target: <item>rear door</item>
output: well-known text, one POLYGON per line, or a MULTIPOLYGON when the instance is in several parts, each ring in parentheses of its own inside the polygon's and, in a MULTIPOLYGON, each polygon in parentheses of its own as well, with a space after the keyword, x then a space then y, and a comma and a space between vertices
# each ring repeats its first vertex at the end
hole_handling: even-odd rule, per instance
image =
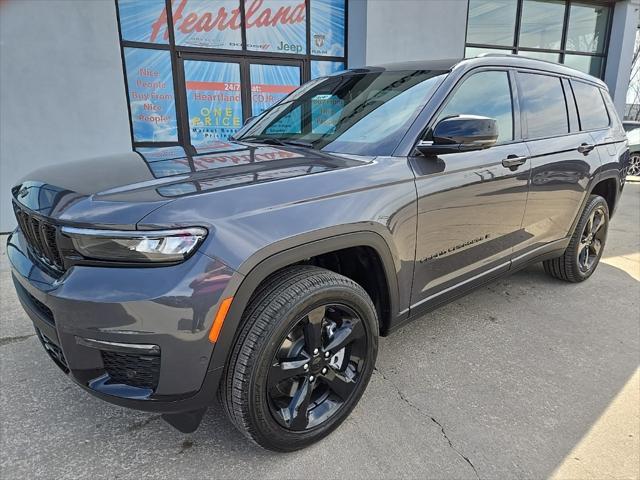
POLYGON ((458 83, 431 124, 432 128, 440 119, 453 115, 464 114, 486 116, 497 120, 499 132, 498 144, 485 150, 444 154, 436 157, 415 156, 409 159, 415 173, 418 198, 418 217, 416 259, 412 299, 413 307, 430 306, 444 298, 445 294, 458 286, 469 284, 480 278, 507 270, 513 247, 523 242, 521 226, 526 203, 529 175, 528 151, 521 138, 514 78, 508 69, 485 69, 471 72, 458 83))
POLYGON ((569 80, 554 75, 520 70, 517 75, 522 113, 523 130, 531 156, 531 184, 523 224, 528 237, 514 261, 526 260, 544 252, 551 242, 563 239, 567 236, 582 205, 590 181, 600 165, 600 160, 594 140, 590 133, 581 131, 574 97, 569 80))

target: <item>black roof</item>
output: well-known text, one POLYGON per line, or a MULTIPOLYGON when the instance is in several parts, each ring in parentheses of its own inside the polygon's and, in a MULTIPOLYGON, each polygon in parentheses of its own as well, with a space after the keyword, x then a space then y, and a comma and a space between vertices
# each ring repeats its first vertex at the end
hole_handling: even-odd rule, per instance
POLYGON ((355 69, 351 71, 378 71, 382 70, 391 71, 421 70, 448 71, 456 69, 469 70, 476 67, 485 66, 496 66, 519 67, 538 70, 581 79, 596 84, 606 89, 606 84, 600 79, 561 64, 516 55, 502 54, 483 54, 477 57, 465 59, 444 59, 391 63, 355 69))

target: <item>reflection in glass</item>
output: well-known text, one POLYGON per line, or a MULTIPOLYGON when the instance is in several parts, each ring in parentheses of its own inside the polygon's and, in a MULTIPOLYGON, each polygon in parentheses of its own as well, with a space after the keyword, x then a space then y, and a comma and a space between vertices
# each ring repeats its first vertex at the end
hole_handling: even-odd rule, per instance
POLYGON ((480 54, 487 53, 508 54, 512 54, 512 49, 494 49, 486 48, 470 47, 466 47, 465 52, 465 58, 471 58, 479 56, 480 54))
POLYGON ((249 141, 279 143, 291 141, 320 150, 366 155, 388 155, 394 150, 405 133, 406 126, 414 119, 426 101, 445 76, 445 71, 411 71, 374 72, 345 76, 332 76, 311 81, 242 129, 235 137, 242 141, 249 141), (301 128, 297 134, 280 127, 280 120, 290 118, 291 112, 299 112, 301 128))
POLYGON ((516 21, 517 1, 513 0, 470 0, 469 5, 467 35, 467 43, 472 43, 511 46, 514 44, 514 34, 516 21))
POLYGON ((584 55, 565 54, 564 64, 572 68, 597 77, 601 77, 603 57, 599 57, 584 55))
POLYGON ((562 32, 564 20, 565 2, 560 0, 524 0, 521 21, 519 45, 523 47, 549 49, 560 49, 562 36, 562 32))
POLYGON ((530 58, 548 61, 556 63, 559 63, 559 53, 555 53, 538 51, 527 51, 519 50, 518 55, 530 58))
POLYGON ((475 115, 487 117, 497 120, 498 126, 498 143, 513 140, 513 119, 511 93, 507 72, 489 71, 475 74, 468 78, 455 92, 439 115, 437 120, 454 115, 475 115))
POLYGON ((527 123, 528 133, 528 138, 540 138, 560 135, 568 132, 568 120, 565 99, 560 79, 557 77, 546 75, 523 73, 519 73, 519 79, 523 94, 523 108, 527 123))
POLYGON ((588 130, 604 128, 608 127, 609 123, 609 118, 601 93, 597 87, 578 81, 571 81, 579 113, 582 130, 588 130))
POLYGON ((569 21, 567 33, 566 50, 593 53, 602 53, 604 50, 607 27, 610 9, 609 7, 600 5, 589 5, 571 2, 569 21))

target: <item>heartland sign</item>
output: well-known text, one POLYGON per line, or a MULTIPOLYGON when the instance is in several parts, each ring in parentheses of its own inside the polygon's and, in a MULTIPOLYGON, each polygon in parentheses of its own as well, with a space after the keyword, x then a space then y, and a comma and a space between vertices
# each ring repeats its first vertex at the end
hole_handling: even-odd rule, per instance
MULTIPOLYGON (((175 31, 184 34, 211 32, 215 29, 219 31, 232 30, 237 30, 241 28, 241 17, 239 8, 229 9, 221 7, 216 10, 202 12, 190 11, 188 7, 188 0, 181 0, 178 6, 173 13, 173 18, 175 31)), ((304 0, 299 3, 272 8, 264 6, 264 0, 254 0, 247 4, 245 14, 247 29, 300 24, 304 24, 306 19, 306 6, 304 0)), ((164 8, 157 20, 151 26, 150 42, 155 42, 161 33, 165 42, 168 38, 167 23, 167 12, 164 8)))

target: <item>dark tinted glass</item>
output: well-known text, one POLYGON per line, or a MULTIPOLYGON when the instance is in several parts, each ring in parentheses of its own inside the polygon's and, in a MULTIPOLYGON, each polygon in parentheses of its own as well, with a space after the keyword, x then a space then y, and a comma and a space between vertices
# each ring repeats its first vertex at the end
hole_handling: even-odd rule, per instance
POLYGON ((570 8, 569 23, 567 33, 566 48, 567 50, 583 52, 602 53, 604 49, 608 20, 610 8, 602 5, 594 5, 572 2, 570 8))
POLYGON ((573 88, 579 113, 581 126, 582 130, 589 130, 608 127, 609 123, 609 119, 603 99, 599 89, 592 85, 577 81, 572 81, 573 88))
POLYGON ((388 155, 394 150, 425 103, 447 74, 442 71, 408 70, 404 71, 380 71, 365 73, 338 75, 316 79, 305 84, 241 129, 234 137, 245 141, 264 142, 278 144, 293 142, 325 151, 368 155, 388 155))
POLYGON ((519 76, 523 99, 523 108, 528 128, 528 138, 536 138, 552 136, 568 133, 568 121, 566 105, 561 82, 558 77, 537 74, 519 73, 519 76))
POLYGON ((524 47, 550 49, 559 49, 561 45, 562 33, 564 20, 565 2, 562 0, 525 0, 523 4, 520 31, 520 39, 519 46, 524 47))
POLYGON ((517 5, 517 1, 513 0, 470 0, 469 5, 467 35, 467 43, 473 43, 510 46, 514 44, 514 36, 516 20, 517 5))
POLYGON ((570 67, 597 77, 601 77, 603 57, 572 54, 566 54, 563 63, 570 67))
POLYGON ((499 133, 498 142, 513 140, 513 119, 511 94, 508 73, 499 71, 487 71, 475 74, 468 78, 454 93, 439 116, 437 120, 454 115, 477 115, 497 119, 499 133))

